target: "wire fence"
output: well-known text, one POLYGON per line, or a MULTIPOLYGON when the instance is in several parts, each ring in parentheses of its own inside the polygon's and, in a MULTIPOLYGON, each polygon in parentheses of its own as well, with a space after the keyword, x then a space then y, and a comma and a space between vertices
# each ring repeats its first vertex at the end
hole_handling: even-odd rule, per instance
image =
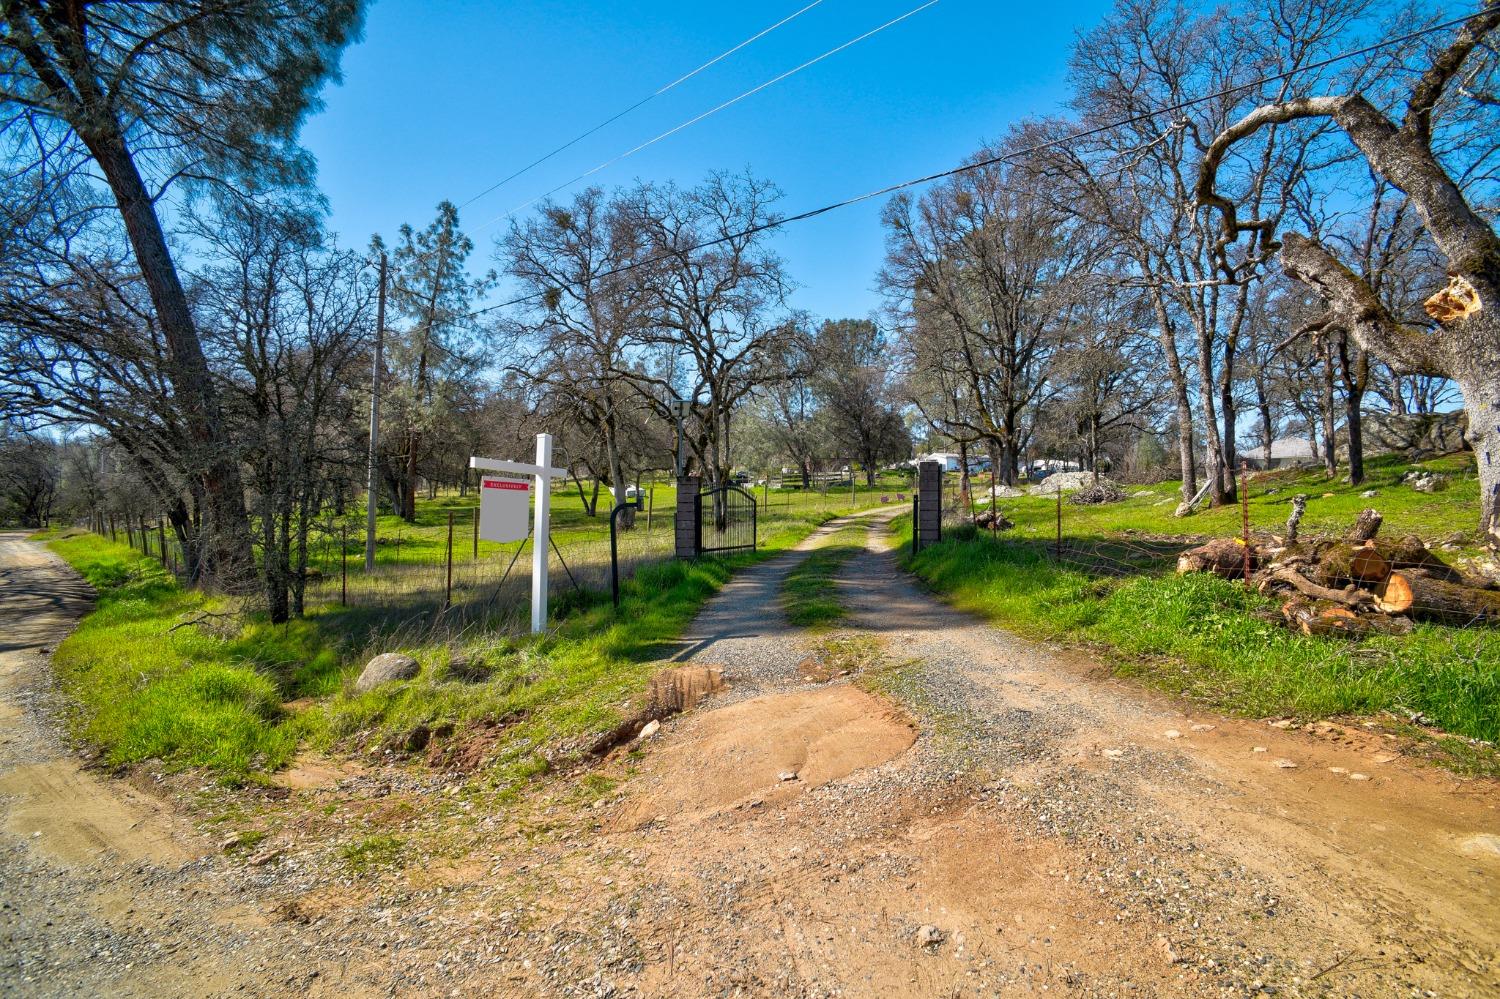
MULTIPOLYGON (((353 511, 341 516, 328 512, 309 525, 302 600, 305 611, 336 607, 367 613, 380 628, 441 627, 450 631, 481 627, 498 630, 521 629, 529 618, 534 539, 500 544, 479 538, 479 512, 471 495, 438 497, 449 509, 423 511, 415 525, 382 519, 376 538, 374 566, 365 569, 365 517, 353 511)), ((550 596, 555 607, 610 594, 613 583, 631 581, 643 567, 665 563, 676 558, 673 492, 660 488, 642 492, 642 503, 620 517, 612 548, 607 492, 592 516, 570 508, 561 524, 554 518, 547 552, 550 596)), ((881 487, 830 488, 829 482, 798 490, 790 481, 777 489, 762 481, 744 486, 757 503, 758 543, 796 523, 809 525, 820 517, 878 504, 881 487)), ((88 527, 155 560, 185 584, 190 575, 183 549, 166 518, 97 514, 88 527)), ((900 492, 886 484, 887 499, 900 492)))
POLYGON ((1008 558, 1051 565, 1098 579, 1200 572, 1236 582, 1276 602, 1265 614, 1304 634, 1361 638, 1373 634, 1404 634, 1421 622, 1460 628, 1500 626, 1500 555, 1476 537, 1471 545, 1418 537, 1394 523, 1381 534, 1382 516, 1369 508, 1344 530, 1315 532, 1298 529, 1308 496, 1288 497, 1288 523, 1278 530, 1252 528, 1249 506, 1250 484, 1243 472, 1238 491, 1239 513, 1234 533, 1217 537, 1136 529, 1100 530, 1097 517, 1085 515, 1080 493, 1046 488, 1045 481, 1027 492, 1025 518, 1018 513, 1018 489, 996 490, 992 500, 988 487, 966 492, 956 477, 944 476, 941 537, 956 541, 985 541, 1002 546, 1008 558), (1021 530, 1006 512, 1007 506, 1026 526, 1021 530))

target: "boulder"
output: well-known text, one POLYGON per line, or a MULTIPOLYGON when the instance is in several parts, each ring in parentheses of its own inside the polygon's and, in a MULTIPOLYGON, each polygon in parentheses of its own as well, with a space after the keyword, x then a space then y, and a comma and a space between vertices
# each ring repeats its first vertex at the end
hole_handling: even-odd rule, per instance
POLYGON ((364 693, 385 682, 411 679, 417 676, 420 671, 420 664, 412 657, 397 653, 385 653, 375 657, 368 662, 354 684, 355 693, 364 693))
POLYGON ((1468 426, 1464 411, 1421 414, 1394 414, 1376 413, 1366 414, 1362 422, 1362 432, 1366 454, 1393 453, 1412 455, 1421 453, 1442 454, 1464 450, 1468 446, 1463 436, 1468 426))
POLYGON ((1089 471, 1070 471, 1051 474, 1030 488, 1033 494, 1054 495, 1060 489, 1066 492, 1085 488, 1094 484, 1096 480, 1096 473, 1089 471))
POLYGON ((1449 484, 1449 477, 1443 474, 1422 470, 1414 470, 1404 475, 1401 481, 1416 491, 1426 493, 1433 493, 1445 490, 1449 484))

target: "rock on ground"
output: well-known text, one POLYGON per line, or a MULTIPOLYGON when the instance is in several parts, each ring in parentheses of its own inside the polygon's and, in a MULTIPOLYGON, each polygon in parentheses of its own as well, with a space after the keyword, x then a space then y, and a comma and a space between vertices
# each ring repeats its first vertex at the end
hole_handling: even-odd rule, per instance
POLYGON ((417 676, 420 671, 420 664, 412 657, 396 653, 385 653, 375 657, 367 663, 356 682, 354 688, 356 693, 364 693, 385 682, 411 679, 417 676))

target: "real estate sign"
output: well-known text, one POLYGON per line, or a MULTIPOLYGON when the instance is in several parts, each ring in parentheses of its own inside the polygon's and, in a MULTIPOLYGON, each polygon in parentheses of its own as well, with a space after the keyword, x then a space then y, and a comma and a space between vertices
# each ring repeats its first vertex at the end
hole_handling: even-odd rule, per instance
POLYGON ((480 536, 482 540, 497 542, 517 541, 526 537, 529 530, 531 483, 527 480, 487 477, 481 480, 480 501, 480 536))

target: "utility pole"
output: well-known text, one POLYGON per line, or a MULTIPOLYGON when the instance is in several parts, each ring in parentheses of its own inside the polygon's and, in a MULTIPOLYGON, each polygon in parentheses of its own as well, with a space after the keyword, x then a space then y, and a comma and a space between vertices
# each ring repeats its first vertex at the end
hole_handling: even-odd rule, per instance
POLYGON ((383 250, 380 257, 376 326, 376 335, 372 366, 372 391, 367 468, 367 527, 365 543, 365 572, 373 572, 375 560, 376 526, 378 499, 378 474, 379 412, 383 361, 382 360, 387 278, 387 255, 383 250))

